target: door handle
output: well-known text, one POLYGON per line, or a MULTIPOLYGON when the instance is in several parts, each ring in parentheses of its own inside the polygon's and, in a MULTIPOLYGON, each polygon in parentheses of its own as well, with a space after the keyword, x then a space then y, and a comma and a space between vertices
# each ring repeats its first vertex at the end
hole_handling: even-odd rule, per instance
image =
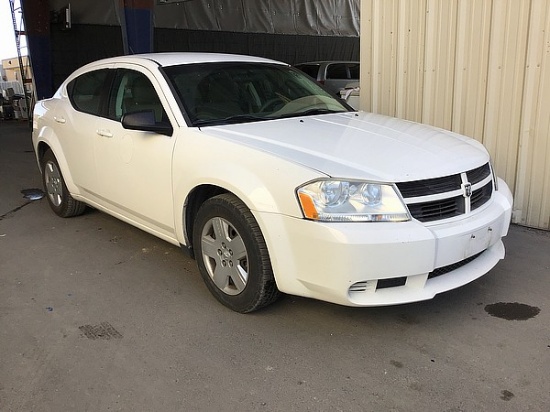
POLYGON ((66 122, 65 118, 61 117, 54 116, 54 120, 58 123, 65 124, 63 123, 67 123, 66 122))
POLYGON ((108 130, 103 129, 99 129, 95 132, 99 135, 104 137, 111 138, 113 137, 113 134, 108 130))

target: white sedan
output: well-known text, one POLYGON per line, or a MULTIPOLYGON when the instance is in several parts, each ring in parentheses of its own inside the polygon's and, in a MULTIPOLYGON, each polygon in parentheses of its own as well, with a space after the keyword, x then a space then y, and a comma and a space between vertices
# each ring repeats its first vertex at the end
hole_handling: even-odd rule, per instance
POLYGON ((282 292, 352 306, 390 305, 424 300, 467 283, 487 273, 505 255, 501 238, 507 234, 511 215, 512 196, 506 184, 495 176, 487 152, 479 142, 441 129, 371 113, 358 112, 333 97, 298 70, 279 62, 247 56, 187 53, 170 53, 126 56, 101 60, 80 68, 63 83, 52 98, 37 102, 33 120, 33 142, 49 204, 57 216, 68 217, 83 214, 88 204, 187 250, 195 257, 207 287, 220 302, 237 312, 250 312, 274 302, 282 292))

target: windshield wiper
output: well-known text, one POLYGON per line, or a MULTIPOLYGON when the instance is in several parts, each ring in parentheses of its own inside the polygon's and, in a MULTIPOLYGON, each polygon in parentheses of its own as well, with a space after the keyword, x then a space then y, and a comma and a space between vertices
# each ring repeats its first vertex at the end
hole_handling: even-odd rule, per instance
POLYGON ((206 126, 221 125, 243 123, 254 122, 268 120, 272 120, 275 118, 271 117, 259 116, 251 114, 238 114, 240 115, 235 115, 224 118, 216 119, 210 119, 198 120, 194 121, 194 126, 206 126))
POLYGON ((295 117, 308 116, 324 114, 342 113, 346 113, 349 111, 343 110, 337 110, 322 108, 316 108, 298 112, 290 113, 281 117, 286 118, 290 118, 295 117))
POLYGON ((346 113, 349 111, 343 110, 335 110, 323 108, 316 108, 299 112, 291 113, 280 116, 260 116, 252 114, 240 114, 218 119, 213 119, 195 120, 193 125, 198 127, 203 126, 212 126, 233 124, 254 122, 297 117, 323 114, 342 113, 346 113))

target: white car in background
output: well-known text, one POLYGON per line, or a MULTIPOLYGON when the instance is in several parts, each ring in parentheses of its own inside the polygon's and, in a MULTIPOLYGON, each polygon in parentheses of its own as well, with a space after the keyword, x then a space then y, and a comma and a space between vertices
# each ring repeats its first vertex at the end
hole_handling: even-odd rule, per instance
POLYGON ((353 82, 348 84, 342 89, 340 91, 340 98, 353 108, 353 109, 358 110, 360 109, 360 82, 353 82))
POLYGON ((495 176, 486 150, 475 140, 440 129, 380 115, 355 111, 326 92, 301 72, 280 62, 245 56, 213 54, 176 53, 127 56, 107 59, 86 65, 69 76, 52 98, 38 102, 33 113, 33 142, 49 203, 56 215, 67 217, 82 214, 88 204, 191 252, 210 291, 221 303, 238 312, 250 312, 274 302, 281 292, 352 306, 390 305, 424 300, 465 284, 489 272, 505 254, 502 239, 508 231, 511 214, 512 197, 506 184, 495 176))
POLYGON ((312 62, 306 62, 297 64, 294 66, 305 73, 324 86, 326 90, 333 94, 334 96, 338 96, 341 89, 351 82, 358 82, 360 73, 360 62, 356 61, 316 61, 312 62))

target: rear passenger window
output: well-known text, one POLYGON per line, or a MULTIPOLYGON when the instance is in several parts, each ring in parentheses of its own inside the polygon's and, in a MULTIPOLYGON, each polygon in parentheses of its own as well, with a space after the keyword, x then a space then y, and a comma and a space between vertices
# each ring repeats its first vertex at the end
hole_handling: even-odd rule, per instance
POLYGON ((347 79, 349 78, 346 64, 342 64, 338 63, 339 64, 332 64, 328 66, 327 71, 327 79, 347 79))
POLYGON ((70 82, 67 87, 69 98, 75 109, 79 111, 100 116, 101 107, 100 102, 105 85, 105 81, 110 70, 104 69, 86 73, 78 77, 70 82))

